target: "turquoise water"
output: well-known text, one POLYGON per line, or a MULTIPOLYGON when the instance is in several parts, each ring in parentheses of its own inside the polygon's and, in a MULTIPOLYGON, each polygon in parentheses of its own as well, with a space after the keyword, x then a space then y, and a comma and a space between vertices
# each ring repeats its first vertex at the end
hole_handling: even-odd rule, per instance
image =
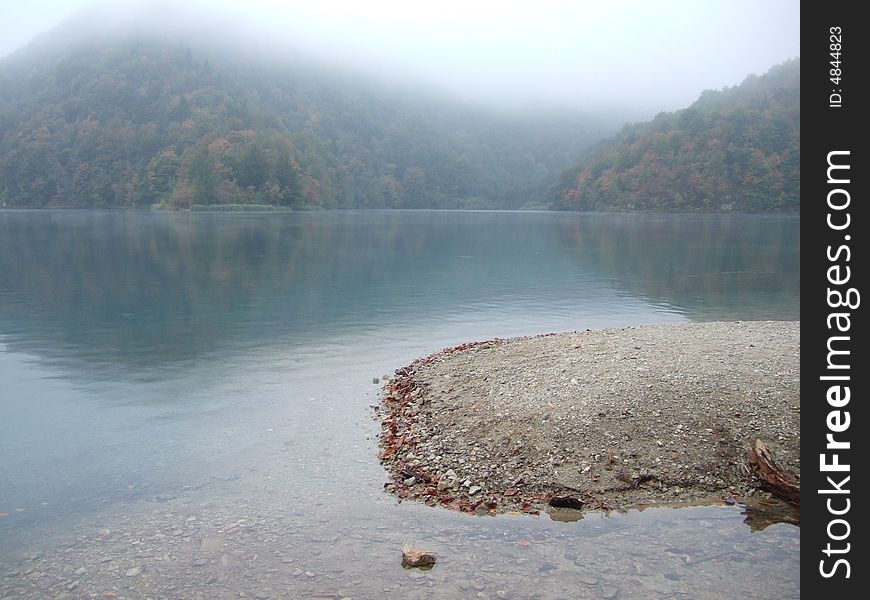
MULTIPOLYGON (((41 583, 24 582, 19 563, 70 555, 65 540, 78 535, 81 552, 122 553, 121 539, 92 532, 121 527, 155 535, 182 512, 198 526, 191 539, 206 537, 207 522, 230 544, 225 522, 243 513, 268 528, 287 527, 302 540, 278 554, 265 534, 239 543, 247 552, 310 562, 302 575, 264 564, 244 567, 286 594, 329 591, 355 597, 458 597, 606 597, 614 586, 619 597, 742 597, 771 590, 796 595, 798 570, 797 528, 782 524, 752 535, 735 508, 662 509, 611 517, 593 516, 571 524, 524 518, 474 518, 402 503, 380 491, 386 477, 375 456, 377 427, 370 411, 379 391, 371 381, 428 352, 469 340, 613 326, 693 320, 799 318, 799 220, 791 217, 354 211, 277 214, 0 211, 0 569, 0 590, 25 595, 68 585, 65 559, 57 558, 41 583), (425 539, 461 560, 422 575, 391 564, 398 544, 425 539), (721 547, 721 556, 698 562, 683 558, 721 547), (587 571, 604 556, 619 565, 587 571), (639 538, 656 555, 637 554, 639 538), (575 584, 583 594, 559 596, 575 584), (709 535, 697 541, 698 522, 709 535)), ((192 578, 182 562, 164 563, 120 580, 131 597, 144 597, 144 577, 153 592, 192 578)), ((247 589, 230 573, 243 562, 230 562, 214 575, 206 597, 236 597, 247 589)), ((78 590, 106 582, 96 567, 79 576, 78 590)))

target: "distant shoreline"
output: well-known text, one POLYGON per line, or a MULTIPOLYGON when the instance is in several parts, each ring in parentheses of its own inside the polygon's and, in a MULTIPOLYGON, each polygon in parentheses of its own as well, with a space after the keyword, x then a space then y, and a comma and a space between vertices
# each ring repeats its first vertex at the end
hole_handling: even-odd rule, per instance
POLYGON ((0 207, 0 212, 65 210, 70 211, 155 211, 178 212, 304 212, 341 211, 402 212, 465 212, 469 213, 482 212, 530 213, 618 215, 694 215, 698 216, 711 215, 745 216, 752 217, 779 217, 800 218, 800 212, 750 212, 728 211, 679 211, 657 210, 563 210, 538 207, 528 208, 351 208, 327 208, 315 206, 303 207, 289 207, 274 205, 198 205, 188 208, 175 208, 156 205, 151 207, 127 207, 117 206, 95 207, 63 206, 36 207, 28 206, 0 207))
POLYGON ((577 499, 588 508, 608 509, 687 502, 765 498, 746 465, 745 452, 757 437, 767 443, 785 469, 800 475, 799 321, 757 321, 660 325, 548 335, 464 344, 417 360, 388 381, 380 410, 382 459, 393 481, 385 486, 398 497, 480 514, 515 511, 536 513, 546 509, 553 496, 577 499))

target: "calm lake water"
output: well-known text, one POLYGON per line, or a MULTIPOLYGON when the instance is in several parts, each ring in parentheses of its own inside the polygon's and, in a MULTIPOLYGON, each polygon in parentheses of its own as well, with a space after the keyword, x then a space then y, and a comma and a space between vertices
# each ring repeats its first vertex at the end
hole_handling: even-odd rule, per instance
POLYGON ((380 389, 371 381, 424 354, 466 341, 556 331, 694 320, 799 319, 799 219, 786 217, 354 211, 281 214, 228 214, 145 212, 0 211, 0 597, 88 597, 109 592, 132 598, 293 598, 297 597, 412 598, 797 598, 799 529, 782 524, 752 533, 737 507, 651 509, 562 523, 546 517, 474 517, 396 501, 381 490, 387 478, 376 457, 378 424, 371 417, 380 389), (400 547, 409 542, 435 549, 440 562, 428 573, 400 568, 400 547))

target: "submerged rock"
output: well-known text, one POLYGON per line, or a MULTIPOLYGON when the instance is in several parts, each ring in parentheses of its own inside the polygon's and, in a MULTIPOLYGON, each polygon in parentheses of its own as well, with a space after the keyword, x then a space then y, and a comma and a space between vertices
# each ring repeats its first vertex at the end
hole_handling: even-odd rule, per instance
POLYGON ((435 554, 416 547, 408 547, 402 549, 402 565, 406 567, 430 567, 436 563, 437 558, 435 554))

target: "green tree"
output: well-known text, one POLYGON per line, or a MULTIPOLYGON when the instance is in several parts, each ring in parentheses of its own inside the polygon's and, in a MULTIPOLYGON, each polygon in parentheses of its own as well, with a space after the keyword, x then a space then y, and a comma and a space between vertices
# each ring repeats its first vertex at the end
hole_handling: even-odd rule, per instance
POLYGON ((162 150, 149 161, 147 169, 147 187, 154 201, 159 202, 164 202, 169 198, 175 189, 178 170, 181 162, 177 154, 172 150, 162 150))
POLYGON ((214 204, 217 193, 219 180, 215 170, 215 163, 211 156, 206 150, 195 155, 191 162, 188 175, 189 183, 192 191, 191 200, 193 204, 214 204))

